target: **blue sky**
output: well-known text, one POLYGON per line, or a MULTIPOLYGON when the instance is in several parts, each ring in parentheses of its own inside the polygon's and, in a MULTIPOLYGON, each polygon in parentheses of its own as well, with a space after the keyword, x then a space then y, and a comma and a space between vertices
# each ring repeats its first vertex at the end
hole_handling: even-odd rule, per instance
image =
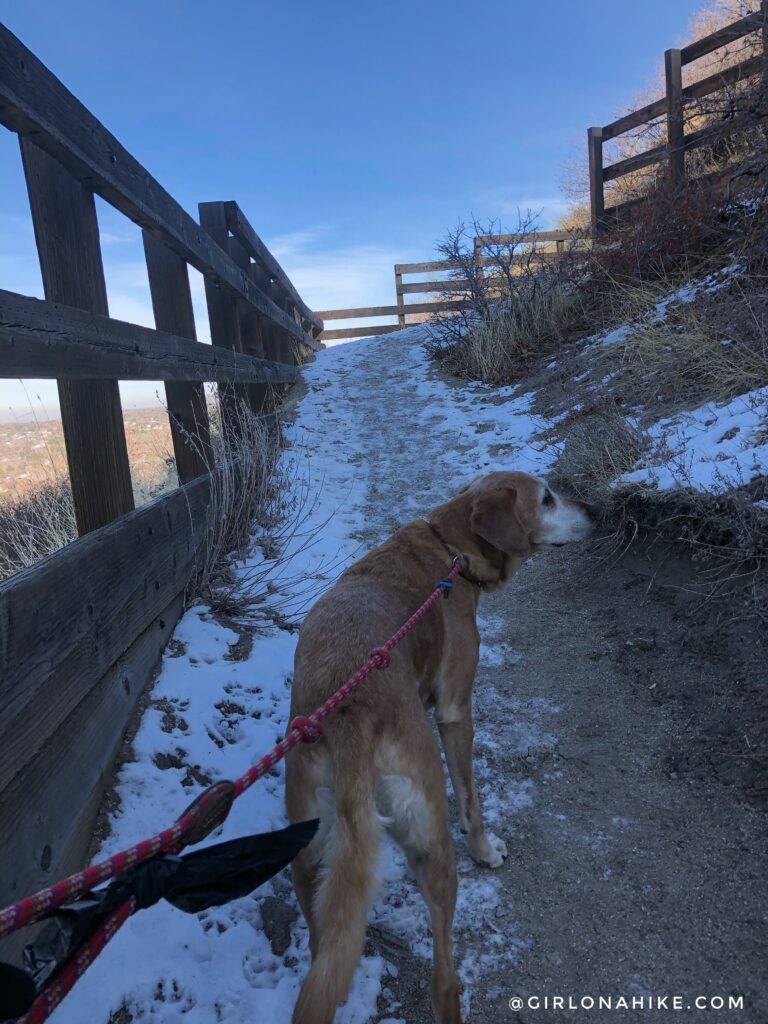
MULTIPOLYGON (((314 308, 393 303, 392 263, 433 258, 434 243, 457 219, 471 216, 514 221, 517 206, 542 211, 541 227, 553 223, 565 208, 560 185, 564 164, 583 158, 587 126, 606 122, 651 80, 665 48, 679 43, 700 0, 577 0, 486 0, 482 2, 306 2, 135 0, 131 3, 29 0, 4 11, 3 20, 194 216, 198 201, 235 198, 314 308)), ((16 137, 0 128, 0 288, 42 295, 16 137)), ((100 202, 99 211, 112 315, 152 324, 137 228, 100 202)), ((29 415, 28 402, 18 385, 0 381, 0 417, 29 415)), ((200 275, 192 274, 200 337, 207 337, 200 275)), ((125 405, 145 404, 155 387, 133 385, 125 389, 125 405)), ((32 385, 55 413, 55 387, 32 385)))

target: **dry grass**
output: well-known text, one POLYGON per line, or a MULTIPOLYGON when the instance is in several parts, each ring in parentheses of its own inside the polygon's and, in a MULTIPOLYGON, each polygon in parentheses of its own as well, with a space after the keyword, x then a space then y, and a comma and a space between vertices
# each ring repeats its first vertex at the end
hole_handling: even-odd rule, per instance
MULTIPOLYGON (((756 331, 744 330, 744 321, 733 324, 727 335, 707 320, 705 308, 695 303, 680 303, 669 309, 664 319, 648 318, 626 333, 620 342, 613 345, 596 347, 593 356, 595 374, 604 376, 611 375, 610 394, 626 408, 642 407, 656 417, 661 412, 694 407, 708 401, 724 401, 768 384, 768 337, 762 328, 756 331)), ((747 325, 754 323, 749 315, 749 306, 745 304, 743 312, 747 325)))
POLYGON ((607 512, 611 503, 610 486, 616 478, 632 470, 649 447, 649 440, 643 431, 626 420, 614 402, 605 400, 592 405, 586 410, 573 415, 567 425, 568 442, 565 451, 560 457, 553 477, 578 497, 596 504, 607 512))
POLYGON ((433 350, 445 360, 451 368, 460 375, 490 383, 505 383, 516 380, 532 361, 558 345, 578 315, 577 295, 572 288, 561 282, 546 284, 542 283, 521 282, 520 286, 493 305, 486 317, 471 325, 462 338, 441 349, 439 327, 434 330, 433 350))
MULTIPOLYGON (((188 597, 201 596, 214 605, 227 579, 231 560, 247 551, 256 522, 266 526, 278 520, 281 512, 281 490, 276 471, 281 449, 280 431, 274 417, 264 418, 256 416, 245 402, 230 397, 226 404, 227 421, 225 430, 219 406, 210 410, 212 464, 216 467, 212 474, 208 517, 205 536, 199 552, 194 575, 188 588, 188 597)), ((198 437, 189 436, 187 441, 203 455, 204 449, 198 437)))
POLYGON ((768 499, 768 479, 761 478, 742 488, 722 494, 713 494, 687 488, 659 492, 640 487, 625 488, 611 492, 609 503, 605 507, 606 521, 614 526, 614 533, 603 540, 603 547, 612 552, 623 550, 637 539, 660 547, 659 558, 664 549, 685 550, 697 569, 697 579, 689 589, 705 603, 722 598, 721 625, 744 618, 757 618, 764 626, 768 623, 768 511, 756 503, 768 499))
MULTIPOLYGON (((71 490, 67 476, 57 475, 48 480, 0 502, 0 580, 5 579, 35 564, 45 557, 77 539, 78 534, 71 490)), ((148 481, 134 475, 133 481, 134 500, 137 507, 159 496, 174 487, 177 481, 174 461, 167 460, 165 477, 161 480, 148 481)))
POLYGON ((53 482, 42 484, 20 496, 0 503, 0 580, 5 579, 29 567, 48 555, 76 539, 77 533, 73 502, 68 480, 60 478, 53 482))

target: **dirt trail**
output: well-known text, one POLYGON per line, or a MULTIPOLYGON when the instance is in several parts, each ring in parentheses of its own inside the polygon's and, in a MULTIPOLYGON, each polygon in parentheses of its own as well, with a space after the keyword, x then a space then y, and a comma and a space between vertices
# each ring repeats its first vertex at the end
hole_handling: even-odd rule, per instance
MULTIPOLYGON (((481 632, 485 645, 475 698, 478 780, 492 830, 505 837, 511 856, 496 874, 474 866, 458 837, 461 896, 456 929, 457 953, 471 1022, 664 1020, 665 1010, 544 1010, 544 996, 644 999, 666 997, 669 1014, 678 995, 686 1019, 761 1024, 768 1018, 766 991, 765 813, 745 798, 739 776, 714 768, 707 754, 708 730, 739 703, 735 690, 759 671, 757 649, 748 631, 738 647, 738 665, 729 650, 706 642, 706 623, 691 620, 676 585, 687 567, 670 563, 661 569, 638 553, 598 568, 592 552, 567 550, 541 554, 520 572, 506 591, 481 599, 481 632), (542 1008, 509 1009, 511 997, 539 997, 542 1008), (696 996, 725 1000, 725 1009, 695 1009, 696 996), (743 996, 744 1008, 728 1010, 728 996, 743 996)), ((472 460, 472 442, 455 435, 441 410, 426 418, 416 376, 437 376, 438 370, 425 368, 412 338, 397 334, 356 346, 345 361, 334 361, 335 405, 324 410, 323 431, 333 433, 334 423, 356 419, 369 477, 364 545, 376 544, 403 522, 425 512, 457 489, 450 467, 472 460)), ((430 1022, 427 961, 413 953, 398 926, 405 909, 419 917, 419 902, 406 883, 395 881, 382 892, 367 948, 393 964, 379 1019, 403 1018, 410 1024, 430 1022)), ((456 403, 467 408, 467 389, 446 381, 456 403)), ((418 954, 428 953, 425 924, 419 924, 418 954)), ((322 399, 323 377, 315 375, 311 387, 322 399)), ((509 468, 515 468, 515 446, 509 446, 509 468)))

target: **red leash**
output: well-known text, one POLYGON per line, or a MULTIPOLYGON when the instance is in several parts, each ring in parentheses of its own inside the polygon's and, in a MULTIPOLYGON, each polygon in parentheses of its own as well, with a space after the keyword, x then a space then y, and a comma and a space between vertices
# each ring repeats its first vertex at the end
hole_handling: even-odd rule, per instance
MULTIPOLYGON (((322 722, 375 669, 386 669, 391 661, 390 653, 442 595, 447 595, 461 569, 461 562, 457 555, 446 579, 438 583, 432 593, 405 623, 381 646, 372 651, 367 661, 326 701, 310 715, 294 718, 286 736, 236 780, 217 783, 203 792, 171 827, 0 911, 0 937, 8 935, 128 869, 161 853, 176 852, 203 839, 225 820, 235 799, 288 754, 300 742, 313 743, 322 736, 322 722)), ((47 985, 25 1017, 19 1019, 18 1024, 42 1024, 135 909, 135 898, 131 897, 101 923, 47 985)))

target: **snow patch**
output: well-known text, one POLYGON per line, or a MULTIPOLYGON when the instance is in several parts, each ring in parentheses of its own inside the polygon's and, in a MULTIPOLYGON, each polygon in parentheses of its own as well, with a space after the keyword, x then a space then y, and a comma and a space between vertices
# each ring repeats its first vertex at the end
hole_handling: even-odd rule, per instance
POLYGON ((755 477, 768 473, 768 388, 761 388, 738 397, 726 403, 709 402, 691 411, 682 412, 660 420, 647 431, 653 443, 652 451, 638 468, 617 478, 613 486, 635 483, 666 490, 676 487, 690 487, 697 490, 718 493, 743 485, 755 477))

